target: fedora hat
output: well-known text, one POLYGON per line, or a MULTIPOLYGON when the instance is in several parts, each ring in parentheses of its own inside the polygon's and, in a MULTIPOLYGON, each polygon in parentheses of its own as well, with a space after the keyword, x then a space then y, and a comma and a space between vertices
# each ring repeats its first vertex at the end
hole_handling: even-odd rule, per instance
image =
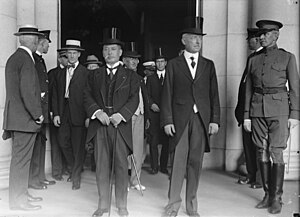
POLYGON ((157 47, 159 48, 155 49, 155 60, 158 59, 163 59, 161 58, 166 59, 166 57, 163 52, 162 49, 162 47, 157 47))
POLYGON ((205 35, 207 34, 203 33, 203 18, 201 17, 194 17, 188 16, 190 17, 186 17, 184 21, 185 29, 184 28, 181 32, 181 34, 187 33, 199 35, 205 35))
POLYGON ((84 51, 83 47, 82 49, 81 46, 81 42, 78 40, 72 39, 68 39, 67 41, 66 39, 66 44, 64 48, 61 49, 67 50, 71 50, 84 51))
POLYGON ((95 55, 88 55, 87 58, 86 63, 85 61, 84 65, 93 64, 97 64, 101 65, 104 64, 100 61, 99 60, 95 55))
POLYGON ((124 48, 123 57, 129 57, 136 58, 140 58, 141 56, 137 51, 137 43, 135 42, 127 42, 126 44, 125 42, 124 48))
POLYGON ((37 26, 29 24, 25 24, 27 25, 24 25, 20 27, 19 28, 18 32, 13 34, 16 36, 27 35, 33 35, 42 36, 43 34, 39 32, 37 26))
POLYGON ((252 38, 258 37, 258 35, 259 29, 257 28, 247 28, 247 36, 246 40, 248 40, 252 38))
POLYGON ((121 40, 121 30, 119 28, 113 27, 108 27, 110 28, 105 28, 103 31, 103 41, 99 44, 104 45, 115 44, 119 45, 123 47, 124 45, 124 44, 121 40))
POLYGON ((42 33, 41 37, 40 35, 39 37, 47 39, 49 42, 50 43, 51 43, 50 36, 50 30, 43 30, 38 32, 42 33))

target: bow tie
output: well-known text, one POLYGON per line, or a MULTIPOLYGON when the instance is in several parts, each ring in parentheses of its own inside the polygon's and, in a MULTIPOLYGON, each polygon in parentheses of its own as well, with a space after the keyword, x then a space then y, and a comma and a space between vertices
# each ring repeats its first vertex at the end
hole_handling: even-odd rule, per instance
POLYGON ((67 69, 71 68, 75 68, 75 64, 68 64, 67 67, 67 69))

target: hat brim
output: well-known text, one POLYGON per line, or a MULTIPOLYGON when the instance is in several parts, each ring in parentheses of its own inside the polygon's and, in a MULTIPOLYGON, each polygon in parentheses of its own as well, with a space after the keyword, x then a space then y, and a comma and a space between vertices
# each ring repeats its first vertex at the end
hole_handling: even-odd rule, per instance
POLYGON ((188 28, 186 29, 185 29, 181 31, 181 35, 186 34, 186 33, 189 34, 201 35, 202 36, 206 35, 206 33, 202 33, 204 32, 200 29, 194 28, 188 28))
POLYGON ((27 35, 34 35, 39 36, 43 36, 43 34, 38 32, 18 32, 13 34, 16 36, 27 35))
POLYGON ((64 50, 67 51, 67 50, 71 50, 84 51, 85 49, 78 47, 72 46, 68 46, 60 49, 64 50))
POLYGON ((116 44, 122 46, 120 47, 124 47, 124 42, 121 41, 117 39, 106 39, 108 40, 103 40, 105 41, 101 42, 100 43, 101 46, 105 45, 109 45, 116 44))
POLYGON ((99 61, 89 61, 85 63, 84 64, 84 65, 93 64, 103 64, 103 62, 99 61))

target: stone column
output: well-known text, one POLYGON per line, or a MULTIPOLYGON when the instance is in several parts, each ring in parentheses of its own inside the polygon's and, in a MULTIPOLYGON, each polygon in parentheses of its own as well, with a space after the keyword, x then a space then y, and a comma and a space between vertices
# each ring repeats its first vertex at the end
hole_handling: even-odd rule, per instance
MULTIPOLYGON (((253 6, 252 17, 253 25, 255 25, 256 21, 262 19, 267 19, 276 20, 282 22, 284 26, 280 31, 280 35, 277 43, 279 48, 283 48, 288 51, 294 54, 296 57, 298 68, 299 69, 299 0, 263 0, 265 1, 257 0, 252 0, 253 6)), ((292 130, 290 138, 288 142, 288 148, 284 152, 284 156, 286 167, 285 179, 294 180, 299 180, 300 174, 299 141, 299 126, 292 130)))

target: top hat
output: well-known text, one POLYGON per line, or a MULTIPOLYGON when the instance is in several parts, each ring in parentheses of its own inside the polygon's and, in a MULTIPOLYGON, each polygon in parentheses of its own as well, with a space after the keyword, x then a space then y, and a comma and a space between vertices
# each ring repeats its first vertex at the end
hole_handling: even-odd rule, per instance
POLYGON ((163 53, 162 51, 162 47, 157 47, 159 48, 155 49, 155 60, 158 59, 163 59, 161 58, 166 59, 166 57, 163 53))
POLYGON ((138 54, 137 50, 137 46, 136 42, 128 42, 124 44, 125 49, 124 47, 123 57, 129 57, 136 58, 140 58, 141 56, 142 55, 138 54))
POLYGON ((256 25, 259 29, 259 33, 258 33, 259 35, 264 33, 269 32, 274 30, 279 31, 279 29, 283 27, 283 24, 277 21, 269 20, 260 20, 256 22, 256 25))
POLYGON ((119 28, 113 27, 109 27, 111 28, 105 28, 103 31, 103 42, 99 43, 103 45, 117 44, 121 46, 124 46, 124 43, 120 40, 121 38, 121 30, 119 28))
POLYGON ((50 30, 41 30, 43 31, 38 31, 44 35, 39 36, 39 37, 47 39, 49 42, 50 43, 51 43, 50 36, 50 30))
POLYGON ((259 31, 259 29, 257 28, 247 28, 247 32, 248 34, 246 40, 248 40, 252 38, 258 37, 258 35, 257 35, 259 31))
POLYGON ((14 35, 18 36, 25 35, 34 35, 41 36, 44 34, 39 32, 37 27, 34 25, 26 24, 28 25, 21 26, 16 34, 15 32, 14 35))
POLYGON ((71 50, 84 51, 83 47, 82 49, 81 46, 81 42, 79 40, 69 39, 70 40, 66 40, 66 44, 64 48, 61 49, 66 50, 71 50))
POLYGON ((86 63, 85 61, 84 65, 93 64, 102 64, 100 65, 104 64, 100 61, 99 60, 95 55, 88 55, 87 58, 86 63))
POLYGON ((185 29, 181 31, 181 34, 187 33, 199 35, 205 35, 207 34, 203 33, 203 18, 201 17, 194 17, 188 16, 190 17, 186 17, 184 21, 185 27, 185 29))

